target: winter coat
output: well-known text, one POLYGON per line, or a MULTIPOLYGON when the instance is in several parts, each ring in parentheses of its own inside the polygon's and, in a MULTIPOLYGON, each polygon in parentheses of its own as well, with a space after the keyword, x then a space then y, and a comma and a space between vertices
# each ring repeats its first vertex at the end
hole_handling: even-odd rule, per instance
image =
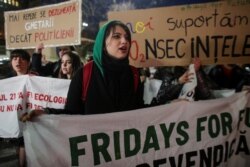
MULTIPOLYGON (((183 84, 178 83, 178 78, 183 75, 186 71, 186 69, 182 67, 177 66, 175 67, 159 67, 156 73, 155 74, 155 78, 158 79, 162 80, 162 84, 156 98, 152 100, 152 105, 156 105, 163 104, 167 103, 178 98, 183 86, 183 84)), ((194 95, 195 100, 202 100, 209 99, 213 98, 213 96, 208 85, 208 78, 207 78, 205 73, 201 70, 200 71, 196 72, 197 82, 197 86, 195 90, 195 97, 194 95)))
POLYGON ((58 61, 52 62, 48 62, 47 64, 43 65, 42 64, 41 57, 43 56, 39 53, 35 53, 32 55, 31 68, 32 70, 38 72, 40 76, 52 76, 54 78, 58 78, 59 71, 61 66, 61 60, 59 59, 58 61))
POLYGON ((48 109, 47 112, 51 114, 56 114, 60 113, 69 114, 96 114, 125 111, 136 109, 143 107, 143 91, 139 76, 138 79, 139 86, 135 91, 134 86, 134 80, 133 73, 129 64, 128 57, 122 60, 114 59, 110 56, 105 53, 103 48, 104 46, 105 34, 107 27, 111 22, 109 22, 100 29, 97 35, 95 42, 93 56, 94 61, 92 71, 91 77, 88 88, 87 93, 86 99, 84 102, 82 98, 83 86, 83 69, 81 68, 75 75, 72 79, 69 88, 65 109, 58 112, 52 109, 48 109))

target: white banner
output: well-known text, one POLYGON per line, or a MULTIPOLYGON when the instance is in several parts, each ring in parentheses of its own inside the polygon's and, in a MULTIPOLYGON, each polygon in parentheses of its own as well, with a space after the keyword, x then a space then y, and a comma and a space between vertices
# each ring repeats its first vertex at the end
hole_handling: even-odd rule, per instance
POLYGON ((25 111, 25 105, 26 97, 24 96, 25 92, 25 88, 26 78, 22 76, 23 77, 15 77, 8 79, 0 80, 0 137, 6 138, 7 137, 19 137, 20 135, 20 131, 21 123, 19 123, 18 119, 18 115, 19 115, 25 111))
POLYGON ((144 83, 144 92, 143 96, 144 104, 148 104, 150 105, 153 99, 153 98, 157 96, 158 92, 160 89, 162 82, 161 80, 155 79, 151 78, 153 79, 147 77, 144 83))
POLYGON ((22 113, 35 109, 43 108, 44 107, 63 108, 66 102, 66 98, 69 85, 70 81, 63 79, 58 79, 42 77, 34 76, 23 75, 23 76, 14 77, 7 79, 0 80, 0 137, 5 138, 11 138, 18 137, 22 135, 22 123, 18 121, 19 118, 22 113))
MULTIPOLYGON (((73 166, 85 166, 89 167, 94 166, 144 167, 167 166, 221 166, 236 167, 234 166, 247 167, 250 163, 250 94, 245 91, 226 98, 194 102, 181 101, 161 106, 124 112, 95 115, 76 116, 68 115, 44 115, 31 122, 24 123, 24 131, 25 147, 27 155, 28 166, 33 167, 56 166, 54 167, 73 166)), ((3 80, 0 81, 0 104, 1 108, 0 117, 0 133, 1 137, 5 135, 17 136, 13 127, 17 126, 17 115, 23 111, 47 106, 51 107, 60 108, 64 106, 66 96, 68 88, 69 80, 65 80, 40 77, 21 76, 3 80)), ((19 131, 18 126, 15 131, 19 131)))
POLYGON ((126 167, 137 167, 178 166, 182 167, 191 166, 221 166, 236 167, 234 166, 246 167, 250 165, 250 96, 246 92, 242 92, 227 98, 212 100, 193 102, 182 101, 156 107, 117 113, 94 115, 79 116, 63 115, 44 115, 32 122, 28 122, 24 131, 25 143, 27 154, 28 166, 34 166, 38 167, 51 166, 57 167, 80 166, 88 167, 95 166, 109 167, 113 166, 126 167))

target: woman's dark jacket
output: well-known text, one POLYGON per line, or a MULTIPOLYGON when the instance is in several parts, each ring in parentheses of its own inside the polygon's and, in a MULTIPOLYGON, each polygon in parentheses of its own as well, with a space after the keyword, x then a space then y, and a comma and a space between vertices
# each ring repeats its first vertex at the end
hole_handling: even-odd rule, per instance
MULTIPOLYGON (((182 67, 177 66, 175 67, 159 67, 155 75, 155 78, 158 79, 162 80, 162 84, 156 98, 153 99, 152 104, 153 105, 165 104, 173 100, 178 98, 183 86, 183 84, 179 84, 178 82, 178 78, 183 75, 186 71, 186 69, 182 67)), ((196 72, 197 80, 197 86, 195 90, 195 100, 202 100, 209 99, 213 98, 212 94, 210 90, 209 83, 208 79, 205 73, 201 70, 200 71, 196 72)))
POLYGON ((61 110, 55 109, 48 109, 47 111, 51 114, 96 114, 107 113, 137 109, 143 107, 143 102, 142 98, 143 94, 142 84, 140 83, 135 93, 134 87, 133 74, 131 69, 129 74, 125 74, 124 73, 124 78, 118 75, 123 75, 123 74, 117 74, 117 80, 114 80, 115 83, 108 83, 103 79, 102 75, 95 64, 93 64, 93 68, 85 102, 82 98, 83 80, 83 68, 79 69, 75 76, 73 78, 70 84, 65 109, 61 110), (122 82, 126 84, 118 84, 118 82, 122 82), (119 85, 118 87, 114 86, 114 84, 119 85), (121 90, 120 87, 124 87, 121 90))
POLYGON ((235 89, 237 93, 238 92, 242 90, 243 85, 249 85, 249 73, 238 65, 230 65, 230 67, 227 67, 223 65, 216 65, 216 66, 212 68, 208 75, 210 76, 210 78, 214 80, 216 84, 221 88, 219 89, 235 89))
POLYGON ((83 69, 81 68, 75 75, 72 79, 70 84, 68 93, 67 98, 67 102, 64 110, 59 111, 48 110, 49 113, 53 113, 57 114, 61 113, 68 114, 97 114, 124 111, 137 109, 143 107, 143 89, 142 85, 140 81, 140 77, 137 78, 139 85, 135 91, 134 84, 134 78, 132 70, 129 64, 128 56, 123 59, 116 59, 105 52, 104 49, 105 34, 107 27, 111 22, 109 22, 102 27, 99 31, 95 41, 93 56, 94 61, 90 80, 85 101, 84 102, 82 98, 83 86, 83 69))
POLYGON ((39 53, 33 53, 32 58, 31 65, 31 69, 36 72, 39 73, 40 76, 52 76, 54 78, 58 78, 59 71, 61 66, 61 62, 60 58, 58 61, 53 62, 49 62, 43 66, 41 61, 42 55, 39 53))

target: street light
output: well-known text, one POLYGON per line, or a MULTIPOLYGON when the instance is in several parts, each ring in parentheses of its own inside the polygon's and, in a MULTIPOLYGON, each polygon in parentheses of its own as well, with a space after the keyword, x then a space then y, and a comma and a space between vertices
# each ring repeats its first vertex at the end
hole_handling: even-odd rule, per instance
POLYGON ((82 24, 83 27, 88 27, 88 23, 84 22, 82 24))

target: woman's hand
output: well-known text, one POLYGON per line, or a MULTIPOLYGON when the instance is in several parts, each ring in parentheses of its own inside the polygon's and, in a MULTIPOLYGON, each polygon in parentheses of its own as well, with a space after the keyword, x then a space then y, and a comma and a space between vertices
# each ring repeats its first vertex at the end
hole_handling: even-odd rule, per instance
POLYGON ((194 78, 191 76, 195 75, 193 73, 189 73, 187 70, 182 76, 178 78, 178 80, 179 84, 183 84, 188 82, 192 82, 190 81, 194 78))
POLYGON ((35 50, 35 53, 37 53, 41 54, 43 49, 44 49, 44 45, 45 44, 42 43, 38 44, 38 45, 35 50))
POLYGON ((32 110, 31 112, 27 113, 27 112, 21 115, 20 120, 20 121, 24 122, 28 121, 32 121, 34 118, 39 116, 46 113, 45 112, 44 110, 32 110))

